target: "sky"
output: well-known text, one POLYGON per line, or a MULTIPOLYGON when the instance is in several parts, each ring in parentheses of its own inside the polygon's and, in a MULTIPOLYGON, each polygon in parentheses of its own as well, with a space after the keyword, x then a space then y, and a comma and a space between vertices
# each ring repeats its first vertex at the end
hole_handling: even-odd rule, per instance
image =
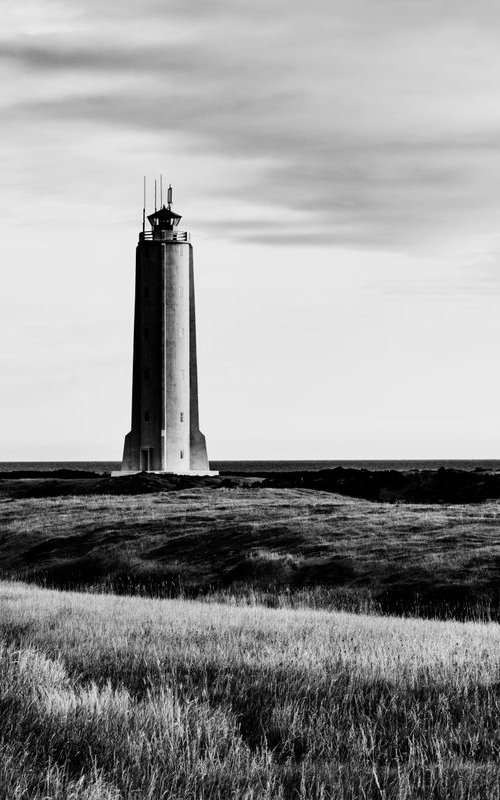
POLYGON ((119 460, 130 423, 135 244, 141 226, 143 174, 148 177, 148 211, 152 211, 155 176, 174 186, 174 206, 194 244, 201 421, 211 459, 347 459, 500 458, 500 376, 497 357, 500 341, 500 6, 492 0, 308 0, 192 0, 186 4, 158 0, 4 0, 0 41, 0 220, 0 373, 1 379, 0 460, 119 460))

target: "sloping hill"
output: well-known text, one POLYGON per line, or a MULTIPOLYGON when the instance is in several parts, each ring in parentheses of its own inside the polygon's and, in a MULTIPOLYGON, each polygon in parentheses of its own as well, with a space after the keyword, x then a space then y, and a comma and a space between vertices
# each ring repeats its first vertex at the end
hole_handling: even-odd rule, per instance
POLYGON ((489 607, 497 615, 500 595, 500 505, 495 502, 478 505, 413 505, 374 503, 306 489, 199 487, 131 496, 69 496, 50 498, 5 498, 0 505, 0 564, 3 574, 44 581, 59 587, 106 585, 117 591, 169 595, 205 593, 209 591, 260 592, 290 596, 298 594, 312 604, 363 607, 373 599, 375 608, 392 611, 418 610, 420 614, 471 615, 478 604, 489 607))

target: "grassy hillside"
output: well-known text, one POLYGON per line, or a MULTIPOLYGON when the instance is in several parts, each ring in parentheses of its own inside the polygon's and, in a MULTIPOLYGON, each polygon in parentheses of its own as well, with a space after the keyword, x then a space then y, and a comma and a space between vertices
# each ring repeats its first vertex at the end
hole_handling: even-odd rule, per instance
POLYGON ((60 587, 106 585, 116 591, 194 595, 208 591, 257 592, 286 598, 292 596, 313 605, 371 608, 393 611, 418 610, 421 614, 470 615, 479 603, 498 615, 500 584, 500 506, 496 501, 479 505, 430 506, 379 504, 306 489, 220 488, 199 488, 134 496, 104 496, 40 498, 4 498, 0 505, 0 564, 4 575, 33 579, 60 587))
POLYGON ((58 592, 4 582, 0 587, 0 796, 15 800, 181 800, 243 798, 250 800, 324 800, 444 798, 500 798, 498 709, 499 705, 500 629, 499 625, 381 618, 320 611, 231 606, 179 600, 155 600, 58 592))

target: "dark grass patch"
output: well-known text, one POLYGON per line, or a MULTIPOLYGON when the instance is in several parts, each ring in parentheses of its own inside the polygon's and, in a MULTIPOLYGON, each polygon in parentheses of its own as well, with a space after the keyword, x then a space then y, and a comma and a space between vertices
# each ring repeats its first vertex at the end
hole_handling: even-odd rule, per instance
POLYGON ((197 487, 135 496, 76 496, 37 499, 21 497, 1 506, 0 567, 4 576, 24 579, 59 588, 100 587, 111 591, 169 597, 251 592, 276 594, 276 606, 297 596, 317 607, 318 597, 328 597, 325 607, 331 607, 332 592, 347 592, 359 596, 358 607, 362 608, 368 593, 377 607, 387 613, 420 613, 430 616, 476 617, 478 607, 495 619, 500 618, 500 506, 495 502, 482 505, 419 506, 371 503, 307 489, 197 487))

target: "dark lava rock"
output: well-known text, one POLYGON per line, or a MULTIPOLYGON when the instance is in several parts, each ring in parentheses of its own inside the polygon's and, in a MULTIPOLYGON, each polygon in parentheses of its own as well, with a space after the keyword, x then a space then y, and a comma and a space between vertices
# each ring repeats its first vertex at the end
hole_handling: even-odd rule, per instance
POLYGON ((472 471, 441 468, 437 470, 406 471, 390 470, 371 471, 363 469, 336 467, 337 468, 314 472, 267 474, 263 486, 297 487, 321 490, 379 502, 432 503, 448 503, 453 504, 482 502, 486 500, 500 498, 500 474, 482 471, 472 471))
POLYGON ((101 478, 103 473, 82 470, 64 469, 48 470, 44 471, 38 470, 19 470, 0 472, 0 480, 27 479, 51 479, 55 478, 64 480, 75 479, 86 479, 101 478))
POLYGON ((247 478, 235 478, 212 476, 159 475, 145 472, 115 477, 109 475, 91 474, 85 475, 83 479, 80 473, 75 477, 56 477, 56 471, 47 474, 51 477, 43 477, 45 473, 36 473, 36 478, 20 479, 17 474, 15 479, 5 479, 1 484, 1 492, 4 496, 30 498, 69 496, 111 495, 116 496, 152 494, 160 492, 168 492, 197 487, 224 488, 246 486, 252 481, 247 478))

